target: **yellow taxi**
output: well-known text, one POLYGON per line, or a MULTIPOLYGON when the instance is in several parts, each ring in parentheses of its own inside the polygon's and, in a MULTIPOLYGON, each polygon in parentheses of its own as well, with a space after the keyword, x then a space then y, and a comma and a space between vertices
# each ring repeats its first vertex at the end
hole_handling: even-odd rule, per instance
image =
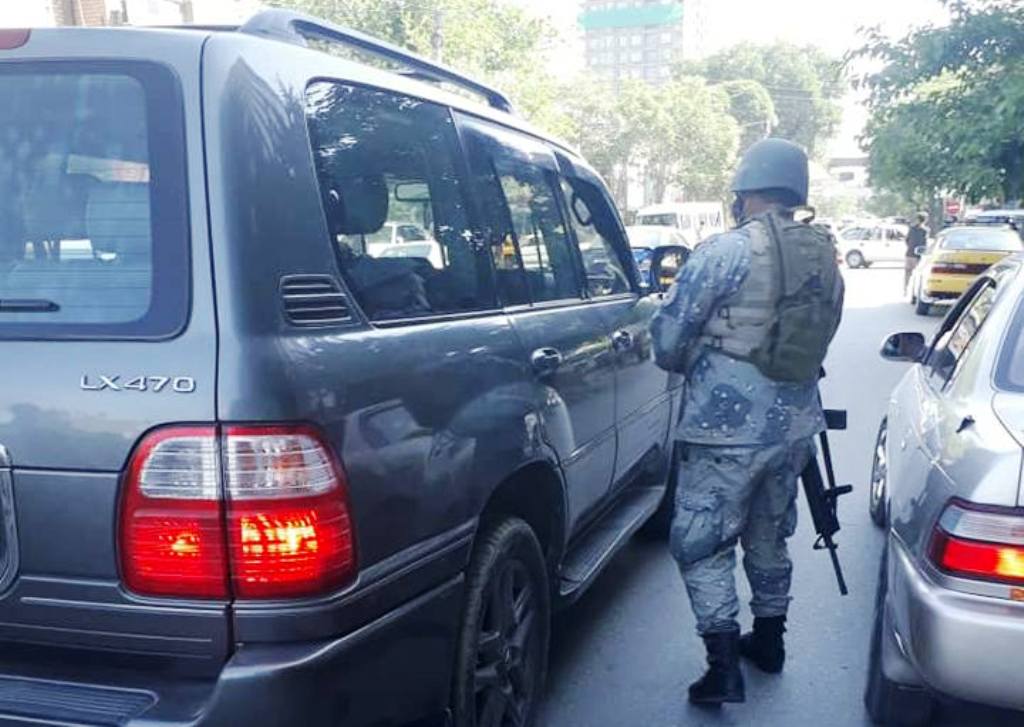
POLYGON ((919 264, 911 281, 911 300, 919 315, 928 315, 934 306, 951 305, 968 289, 976 277, 1008 255, 1024 250, 1024 241, 1016 229, 1009 225, 978 224, 953 226, 940 232, 933 243, 924 250, 919 264))

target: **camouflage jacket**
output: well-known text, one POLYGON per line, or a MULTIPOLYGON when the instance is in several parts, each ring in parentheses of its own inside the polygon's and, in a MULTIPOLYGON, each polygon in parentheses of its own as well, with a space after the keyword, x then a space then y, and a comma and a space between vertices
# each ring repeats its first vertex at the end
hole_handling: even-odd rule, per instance
POLYGON ((741 229, 712 237, 700 245, 685 264, 651 324, 658 361, 682 361, 687 381, 682 415, 677 427, 676 439, 697 444, 731 446, 757 446, 791 442, 816 434, 824 428, 824 419, 817 392, 817 382, 785 383, 769 380, 753 364, 732 358, 699 342, 704 327, 720 306, 741 288, 750 270, 751 252, 749 235, 741 229))

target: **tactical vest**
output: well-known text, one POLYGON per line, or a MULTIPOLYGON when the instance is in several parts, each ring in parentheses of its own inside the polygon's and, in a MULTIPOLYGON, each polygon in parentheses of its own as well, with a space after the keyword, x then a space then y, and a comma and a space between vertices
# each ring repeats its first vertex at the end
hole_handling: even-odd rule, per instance
POLYGON ((766 214, 755 217, 742 227, 749 237, 751 256, 750 270, 739 291, 714 311, 701 336, 700 343, 735 358, 753 363, 769 379, 790 382, 804 382, 816 379, 839 322, 843 288, 836 261, 835 240, 824 228, 766 214))

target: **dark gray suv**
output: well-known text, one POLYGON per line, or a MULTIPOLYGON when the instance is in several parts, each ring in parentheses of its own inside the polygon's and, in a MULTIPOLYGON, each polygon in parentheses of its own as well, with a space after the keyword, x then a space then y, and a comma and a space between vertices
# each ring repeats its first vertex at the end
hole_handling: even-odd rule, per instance
POLYGON ((26 724, 241 725, 404 725, 429 720, 478 727, 531 724, 543 684, 551 609, 578 597, 633 532, 670 511, 666 487, 679 382, 654 367, 648 329, 657 294, 641 285, 620 221, 601 180, 579 156, 516 119, 501 93, 355 33, 281 11, 267 11, 240 28, 2 31, 0 39, 0 232, 0 336, 6 381, 0 399, 0 721, 26 724), (392 238, 395 226, 422 230, 413 241, 392 238), (397 72, 363 62, 354 52, 392 63, 397 72), (444 87, 484 96, 482 105, 444 87))

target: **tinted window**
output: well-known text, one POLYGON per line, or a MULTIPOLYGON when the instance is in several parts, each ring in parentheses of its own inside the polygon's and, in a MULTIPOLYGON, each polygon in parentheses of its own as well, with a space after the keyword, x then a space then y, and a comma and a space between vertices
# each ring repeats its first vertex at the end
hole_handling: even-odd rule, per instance
POLYGON ((493 256, 503 300, 510 305, 581 298, 580 277, 563 215, 554 156, 544 145, 528 137, 477 120, 463 119, 473 178, 473 186, 488 217, 493 256))
POLYGON ((601 191, 593 185, 582 180, 571 178, 562 182, 569 214, 570 221, 583 263, 589 296, 599 297, 630 292, 630 283, 621 257, 613 240, 619 238, 616 221, 601 191))
POLYGON ((458 170, 458 145, 453 120, 446 108, 401 95, 320 81, 311 85, 307 93, 307 115, 324 207, 342 273, 367 316, 376 321, 490 309, 496 306, 490 261, 469 215, 464 182, 458 170), (414 247, 397 251, 394 246, 415 243, 414 247))
POLYGON ((994 283, 988 281, 964 310, 960 317, 938 341, 930 359, 933 374, 943 382, 947 381, 956 369, 957 365, 970 348, 978 333, 991 311, 996 298, 997 290, 994 283))
POLYGON ((150 64, 80 63, 8 64, 0 71, 0 96, 9 100, 0 106, 0 302, 0 335, 8 337, 159 337, 173 334, 184 324, 188 310, 188 235, 180 93, 170 73, 150 64))

